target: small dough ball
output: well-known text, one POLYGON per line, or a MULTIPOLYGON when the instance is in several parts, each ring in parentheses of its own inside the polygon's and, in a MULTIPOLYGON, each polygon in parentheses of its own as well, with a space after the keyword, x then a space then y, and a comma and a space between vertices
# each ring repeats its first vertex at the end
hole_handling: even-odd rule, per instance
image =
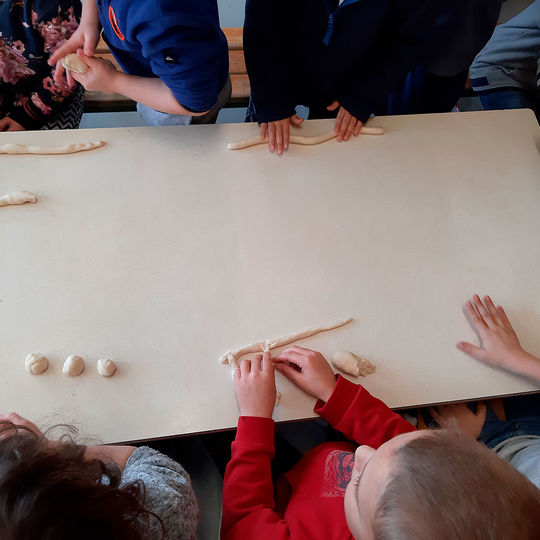
POLYGON ((64 57, 61 62, 63 67, 67 69, 76 73, 82 74, 86 73, 88 69, 88 65, 79 58, 77 54, 73 53, 64 57))
POLYGON ((31 353, 26 356, 25 362, 25 367, 26 371, 30 374, 35 375, 39 374, 47 370, 48 366, 48 359, 43 355, 39 353, 31 353))
POLYGON ((74 355, 70 355, 65 361, 62 370, 63 373, 68 376, 73 377, 80 375, 84 370, 84 360, 80 356, 74 355))
POLYGON ((111 377, 115 373, 117 368, 115 362, 109 359, 99 359, 97 362, 97 369, 100 376, 105 377, 111 377))
POLYGON ((373 364, 366 359, 360 357, 349 351, 341 350, 333 354, 332 359, 332 363, 335 368, 351 375, 355 377, 360 376, 364 377, 375 372, 376 368, 373 364))

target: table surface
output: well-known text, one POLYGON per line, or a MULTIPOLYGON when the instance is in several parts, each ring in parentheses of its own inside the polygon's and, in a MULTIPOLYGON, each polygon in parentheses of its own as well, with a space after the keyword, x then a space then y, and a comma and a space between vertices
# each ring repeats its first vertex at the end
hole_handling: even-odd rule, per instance
MULTIPOLYGON (((285 157, 270 155, 265 145, 232 153, 225 143, 256 134, 256 126, 243 124, 160 128, 139 128, 0 134, 0 145, 10 141, 45 145, 104 139, 108 145, 94 151, 64 156, 0 156, 0 193, 26 189, 37 194, 39 204, 0 208, 0 329, 0 412, 12 410, 46 425, 65 422, 81 426, 84 433, 107 442, 129 441, 235 427, 238 413, 229 369, 216 361, 221 354, 239 344, 277 336, 350 316, 356 319, 346 327, 305 340, 302 345, 320 350, 328 357, 338 349, 349 349, 372 360, 378 371, 359 382, 393 408, 534 391, 539 386, 477 363, 454 348, 457 341, 476 339, 462 314, 462 303, 475 292, 488 293, 505 306, 525 347, 540 353, 540 130, 530 110, 510 111, 376 118, 371 121, 387 131, 383 137, 361 136, 346 144, 333 141, 314 147, 293 146, 285 157), (50 358, 50 370, 39 376, 29 376, 23 367, 27 352, 42 352, 50 358), (86 359, 86 372, 76 379, 62 376, 63 359, 75 353, 86 359), (97 376, 96 359, 108 356, 118 364, 118 373, 108 380, 97 376)), ((277 374, 277 385, 283 396, 274 416, 279 421, 312 417, 313 401, 277 374)), ((313 121, 301 129, 312 135, 332 129, 332 121, 313 121)))

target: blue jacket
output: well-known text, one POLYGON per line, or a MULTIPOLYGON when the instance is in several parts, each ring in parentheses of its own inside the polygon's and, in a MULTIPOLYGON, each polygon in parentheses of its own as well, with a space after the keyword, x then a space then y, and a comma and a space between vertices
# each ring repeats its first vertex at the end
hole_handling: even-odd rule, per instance
POLYGON ((475 55, 489 39, 497 20, 502 0, 344 0, 338 7, 338 0, 247 0, 244 30, 244 50, 256 115, 260 123, 289 117, 298 103, 322 109, 336 100, 352 114, 362 121, 386 103, 387 95, 398 86, 413 67, 422 65, 439 75, 452 75, 467 69, 475 55))
POLYGON ((224 85, 228 75, 228 48, 226 38, 220 28, 216 0, 96 0, 104 38, 121 67, 126 73, 146 77, 158 77, 166 84, 181 105, 194 112, 208 111, 216 102, 218 94, 224 85))

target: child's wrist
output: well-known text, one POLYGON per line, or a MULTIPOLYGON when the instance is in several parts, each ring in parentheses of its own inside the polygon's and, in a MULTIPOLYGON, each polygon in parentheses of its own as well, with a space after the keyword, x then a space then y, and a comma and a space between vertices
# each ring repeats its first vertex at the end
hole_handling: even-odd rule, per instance
POLYGON ((538 378, 540 377, 540 359, 536 357, 524 350, 521 349, 513 354, 510 361, 505 363, 505 368, 521 374, 538 378))

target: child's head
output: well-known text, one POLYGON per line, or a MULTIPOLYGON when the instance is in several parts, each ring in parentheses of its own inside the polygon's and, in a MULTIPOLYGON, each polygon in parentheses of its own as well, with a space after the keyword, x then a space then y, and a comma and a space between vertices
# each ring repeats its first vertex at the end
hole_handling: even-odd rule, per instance
POLYGON ((134 485, 119 489, 121 473, 117 468, 96 460, 84 460, 85 448, 72 442, 54 443, 23 426, 17 428, 9 422, 0 422, 0 538, 11 540, 38 538, 42 540, 93 539, 137 540, 144 537, 149 516, 140 503, 141 495, 139 486, 134 485))
POLYGON ((455 430, 438 430, 407 433, 391 439, 377 450, 361 445, 355 453, 354 470, 345 495, 345 512, 348 525, 355 538, 378 540, 394 539, 413 540, 452 539, 456 538, 522 540, 540 538, 540 491, 522 475, 484 446, 455 430))

